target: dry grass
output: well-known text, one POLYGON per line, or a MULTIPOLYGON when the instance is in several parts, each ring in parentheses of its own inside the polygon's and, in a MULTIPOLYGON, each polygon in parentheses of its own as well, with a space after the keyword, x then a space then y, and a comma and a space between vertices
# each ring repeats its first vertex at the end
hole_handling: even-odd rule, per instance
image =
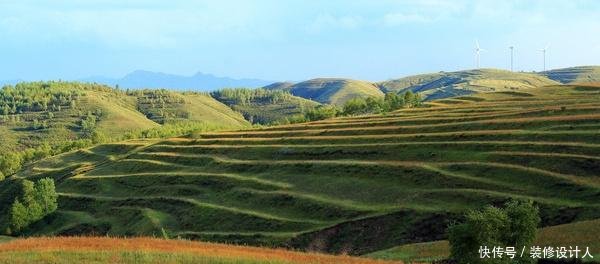
POLYGON ((4 244, 0 244, 0 256, 17 252, 77 252, 112 251, 140 251, 150 253, 183 253, 209 257, 219 257, 236 260, 258 261, 268 263, 280 261, 284 263, 317 263, 321 264, 336 263, 364 264, 385 263, 401 263, 346 256, 338 256, 290 251, 281 249, 274 249, 199 242, 195 242, 184 240, 167 240, 152 238, 122 238, 100 237, 43 237, 35 238, 17 239, 4 244))

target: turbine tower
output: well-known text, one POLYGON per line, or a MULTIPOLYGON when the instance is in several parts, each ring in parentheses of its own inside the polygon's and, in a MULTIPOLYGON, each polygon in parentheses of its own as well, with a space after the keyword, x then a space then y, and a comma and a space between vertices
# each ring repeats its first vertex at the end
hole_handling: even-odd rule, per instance
POLYGON ((480 47, 478 40, 475 40, 475 49, 477 64, 477 68, 480 68, 480 53, 485 50, 481 48, 480 47))
POLYGON ((549 47, 549 44, 547 44, 544 48, 539 50, 541 53, 542 51, 543 57, 543 71, 546 71, 546 53, 549 47))
POLYGON ((514 46, 509 46, 510 52, 510 68, 511 72, 514 71, 513 65, 514 57, 514 46))

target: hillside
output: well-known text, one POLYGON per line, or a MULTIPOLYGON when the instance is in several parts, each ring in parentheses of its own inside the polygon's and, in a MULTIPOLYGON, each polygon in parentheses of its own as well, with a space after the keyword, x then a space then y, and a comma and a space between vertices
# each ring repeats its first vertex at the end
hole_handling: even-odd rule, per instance
POLYGON ((494 92, 434 101, 423 108, 406 109, 385 115, 361 116, 235 132, 203 133, 196 138, 176 138, 165 140, 141 140, 101 145, 49 158, 31 165, 13 177, 0 183, 0 205, 11 204, 11 188, 19 178, 54 177, 59 195, 59 210, 25 230, 26 235, 160 235, 162 228, 175 237, 260 245, 273 245, 338 253, 363 254, 403 244, 444 239, 448 223, 466 211, 490 204, 500 204, 510 198, 533 200, 540 207, 543 227, 600 218, 600 139, 598 130, 600 118, 600 88, 584 86, 554 86, 515 92, 494 92))
POLYGON ((118 138, 128 133, 160 127, 166 120, 175 121, 199 121, 237 129, 249 124, 242 116, 207 95, 195 94, 182 95, 174 92, 145 90, 128 93, 102 85, 71 82, 35 82, 33 83, 21 83, 14 86, 6 86, 0 90, 0 138, 4 139, 0 147, 1 151, 19 150, 36 147, 46 143, 52 145, 89 137, 95 132, 111 138, 118 138))
POLYGON ((286 91, 289 90, 290 87, 294 85, 294 83, 290 82, 277 82, 270 84, 263 87, 261 88, 268 90, 282 90, 286 91))
POLYGON ((452 72, 443 72, 411 76, 377 83, 382 90, 387 91, 403 92, 409 90, 423 94, 426 100, 431 100, 482 92, 514 91, 518 90, 557 84, 558 83, 545 77, 532 73, 513 72, 495 69, 480 69, 476 70, 472 70, 452 72))
POLYGON ((376 97, 380 98, 384 95, 378 87, 368 82, 348 79, 322 78, 305 81, 295 84, 286 88, 291 94, 322 103, 338 105, 342 105, 349 100, 356 97, 376 97))
POLYGON ((279 122, 282 123, 289 123, 288 119, 294 116, 303 114, 306 110, 311 109, 319 105, 319 103, 301 97, 293 96, 288 92, 283 90, 253 89, 237 88, 239 89, 224 89, 210 93, 214 98, 230 107, 234 110, 242 113, 245 119, 253 123, 266 125, 279 122))
POLYGON ((70 263, 133 263, 137 264, 154 263, 237 264, 333 264, 341 263, 356 264, 377 264, 394 263, 401 264, 401 262, 383 261, 354 257, 295 252, 278 249, 273 249, 195 242, 183 240, 167 240, 152 238, 132 238, 124 239, 104 237, 60 237, 56 238, 40 238, 18 239, 4 244, 0 240, 0 263, 51 263, 55 264, 70 263))
POLYGON ((600 83, 600 66, 582 66, 578 67, 573 67, 553 70, 542 72, 540 74, 549 78, 550 79, 563 83, 600 83))

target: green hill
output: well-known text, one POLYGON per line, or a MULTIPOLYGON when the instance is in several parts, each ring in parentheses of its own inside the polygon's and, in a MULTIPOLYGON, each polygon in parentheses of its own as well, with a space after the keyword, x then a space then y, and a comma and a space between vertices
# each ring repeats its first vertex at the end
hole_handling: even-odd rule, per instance
POLYGON ((110 138, 118 138, 129 132, 133 132, 156 128, 165 123, 181 121, 200 121, 232 128, 240 128, 248 125, 241 115, 207 95, 197 94, 183 94, 165 91, 145 91, 125 92, 102 85, 71 82, 34 82, 32 83, 21 83, 14 86, 5 86, 0 91, 0 136, 3 140, 0 146, 0 151, 10 151, 36 147, 46 143, 52 145, 89 137, 93 131, 110 138))
POLYGON ((360 97, 375 97, 382 98, 384 95, 382 91, 376 86, 371 83, 363 81, 346 79, 326 78, 319 78, 301 82, 287 88, 294 95, 322 103, 338 105, 342 105, 347 101, 353 98, 360 97))
POLYGON ((175 237, 260 245, 274 245, 336 253, 363 254, 404 244, 445 239, 445 230, 449 222, 461 216, 465 211, 491 204, 502 204, 509 198, 532 200, 540 207, 543 227, 600 218, 600 126, 600 88, 591 86, 551 86, 549 87, 485 93, 433 101, 426 107, 400 110, 386 115, 358 116, 243 131, 203 133, 194 138, 176 138, 165 140, 137 140, 101 145, 49 158, 30 165, 16 175, 0 183, 0 216, 12 202, 11 189, 20 178, 54 177, 59 194, 59 208, 57 212, 30 226, 24 235, 160 235, 163 230, 175 237))
POLYGON ((387 91, 403 92, 409 90, 423 94, 426 100, 431 100, 482 92, 512 91, 549 85, 554 85, 559 83, 542 76, 532 73, 513 72, 495 69, 480 69, 476 70, 472 70, 452 72, 443 72, 411 76, 403 78, 381 82, 377 84, 382 90, 387 91))
POLYGON ((578 67, 575 67, 559 69, 542 72, 540 74, 549 78, 556 81, 563 83, 600 83, 600 66, 582 66, 578 67))
POLYGON ((316 107, 319 103, 301 97, 293 96, 289 92, 282 90, 254 89, 239 88, 235 89, 223 89, 212 93, 212 96, 219 101, 227 105, 236 111, 242 113, 245 119, 257 124, 287 123, 286 120, 296 115, 300 115, 306 110, 316 107))
POLYGON ((263 87, 263 89, 270 90, 284 90, 286 91, 290 89, 294 84, 295 83, 289 82, 276 82, 274 83, 273 83, 263 87))

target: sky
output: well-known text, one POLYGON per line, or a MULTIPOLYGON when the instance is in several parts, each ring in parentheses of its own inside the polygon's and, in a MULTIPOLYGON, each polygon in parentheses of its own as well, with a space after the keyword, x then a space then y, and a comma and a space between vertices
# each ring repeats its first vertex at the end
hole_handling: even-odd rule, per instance
POLYGON ((543 66, 542 48, 549 44, 547 55, 547 68, 600 64, 600 1, 524 1, 469 1, 465 0, 447 1, 438 0, 404 1, 333 0, 327 1, 263 0, 229 1, 131 0, 51 0, 0 0, 0 80, 19 79, 23 80, 76 79, 92 76, 120 77, 135 70, 145 70, 184 75, 201 72, 230 77, 297 81, 317 77, 343 77, 376 81, 423 73, 476 68, 474 48, 476 39, 484 50, 481 54, 481 67, 508 69, 510 64, 509 46, 515 45, 515 70, 540 71, 543 66))

